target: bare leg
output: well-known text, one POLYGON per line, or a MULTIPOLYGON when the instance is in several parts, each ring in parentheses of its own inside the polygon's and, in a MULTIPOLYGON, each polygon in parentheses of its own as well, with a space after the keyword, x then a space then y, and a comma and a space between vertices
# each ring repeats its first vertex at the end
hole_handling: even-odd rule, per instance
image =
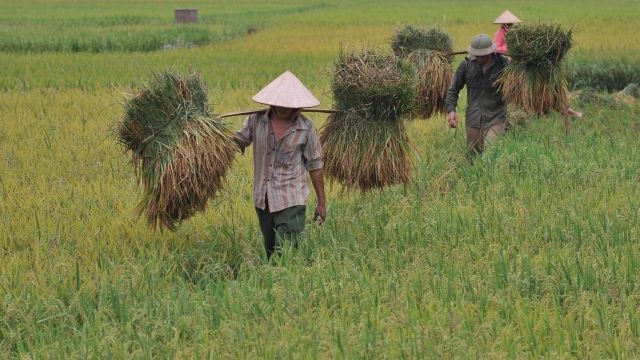
POLYGON ((577 111, 571 108, 568 108, 567 113, 568 111, 568 114, 577 118, 582 118, 583 115, 582 112, 577 111))
POLYGON ((483 138, 482 133, 480 128, 476 128, 466 127, 467 145, 469 152, 470 157, 471 157, 477 154, 482 153, 484 143, 483 142, 483 138))

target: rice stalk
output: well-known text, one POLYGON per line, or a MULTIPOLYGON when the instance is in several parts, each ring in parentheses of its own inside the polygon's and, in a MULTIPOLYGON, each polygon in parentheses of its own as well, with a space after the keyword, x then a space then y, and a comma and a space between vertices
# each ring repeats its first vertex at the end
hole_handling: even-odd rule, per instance
POLYGON ((324 149, 324 171, 347 188, 355 188, 365 191, 400 184, 409 184, 414 167, 414 159, 411 155, 411 146, 403 122, 391 122, 371 124, 358 113, 349 111, 332 114, 319 135, 324 149))
POLYGON ((515 66, 507 65, 499 79, 504 98, 510 103, 526 112, 541 115, 550 109, 563 113, 569 107, 568 94, 568 83, 563 71, 560 69, 546 73, 542 72, 529 72, 515 66))

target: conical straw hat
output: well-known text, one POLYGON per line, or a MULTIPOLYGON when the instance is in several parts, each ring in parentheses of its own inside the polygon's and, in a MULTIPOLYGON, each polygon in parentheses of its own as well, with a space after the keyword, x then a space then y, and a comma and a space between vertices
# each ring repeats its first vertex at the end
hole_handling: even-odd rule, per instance
POLYGON ((519 23, 522 21, 514 15, 508 10, 505 10, 494 22, 494 24, 510 24, 519 23))
POLYGON ((313 95, 294 74, 287 70, 281 75, 266 86, 262 90, 252 97, 253 101, 263 104, 289 108, 309 108, 318 106, 320 103, 313 95))

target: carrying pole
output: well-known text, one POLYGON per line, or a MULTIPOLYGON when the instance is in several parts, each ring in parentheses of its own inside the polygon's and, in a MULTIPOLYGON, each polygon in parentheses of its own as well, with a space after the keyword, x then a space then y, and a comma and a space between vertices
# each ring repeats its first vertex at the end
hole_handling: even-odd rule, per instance
MULTIPOLYGON (((269 109, 257 109, 259 110, 254 110, 238 112, 223 114, 218 116, 219 118, 223 118, 235 116, 249 115, 261 112, 268 110, 269 109)), ((335 113, 339 112, 338 110, 328 109, 303 109, 300 111, 304 112, 317 113, 335 113)))

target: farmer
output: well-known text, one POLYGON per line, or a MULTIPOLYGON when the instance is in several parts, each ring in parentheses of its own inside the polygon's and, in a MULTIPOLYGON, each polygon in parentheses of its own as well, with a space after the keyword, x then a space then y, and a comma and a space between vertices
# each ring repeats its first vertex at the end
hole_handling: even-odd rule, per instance
POLYGON ((287 241, 291 241, 294 247, 305 225, 305 214, 307 198, 310 193, 308 171, 318 200, 314 213, 315 220, 320 224, 326 219, 326 204, 323 179, 321 148, 316 130, 311 120, 301 114, 301 109, 318 106, 319 102, 293 73, 286 71, 254 96, 251 100, 271 106, 267 110, 248 116, 241 129, 235 133, 235 141, 243 152, 246 147, 253 143, 253 154, 254 176, 253 199, 264 240, 265 251, 268 258, 287 241))
MULTIPOLYGON (((499 17, 495 19, 494 24, 500 24, 500 29, 494 34, 494 41, 496 45, 496 52, 502 54, 507 54, 508 50, 507 40, 506 38, 507 34, 514 24, 522 22, 521 20, 508 10, 505 10, 499 17)), ((582 118, 583 114, 569 107, 567 110, 568 114, 578 118, 582 118)))
POLYGON ((500 26, 499 30, 495 33, 494 38, 494 42, 496 45, 496 52, 504 55, 507 51, 507 45, 506 36, 510 28, 516 23, 520 23, 522 21, 514 15, 508 10, 505 10, 499 17, 495 19, 494 24, 499 24, 500 26))
POLYGON ((465 58, 457 68, 453 81, 448 90, 445 103, 448 123, 451 128, 456 128, 458 124, 456 109, 460 90, 466 85, 467 89, 466 129, 467 145, 473 154, 482 152, 486 143, 490 142, 505 131, 506 113, 505 104, 502 97, 502 93, 494 83, 508 62, 505 56, 495 53, 496 46, 488 35, 480 34, 473 38, 467 50, 469 56, 465 58))

